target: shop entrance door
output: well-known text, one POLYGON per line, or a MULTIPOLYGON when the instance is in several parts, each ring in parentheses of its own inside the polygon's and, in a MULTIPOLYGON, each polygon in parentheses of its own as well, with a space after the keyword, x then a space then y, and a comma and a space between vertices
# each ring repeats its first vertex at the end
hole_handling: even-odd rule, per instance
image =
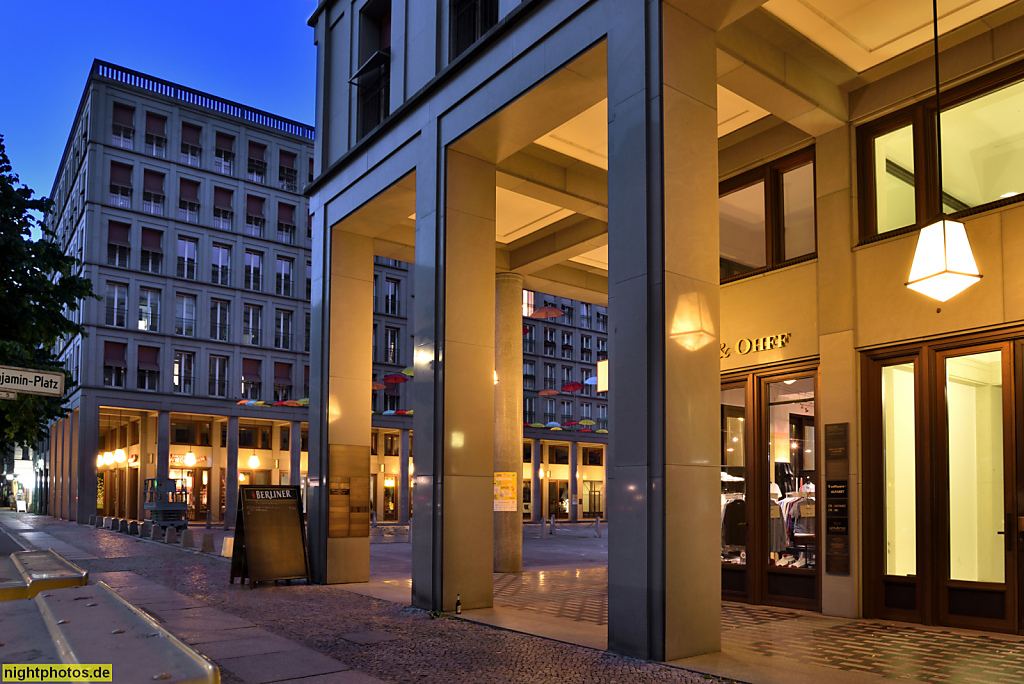
POLYGON ((553 515, 558 519, 568 519, 568 480, 548 480, 548 507, 547 518, 553 515))
POLYGON ((936 366, 940 376, 936 385, 942 396, 937 406, 944 407, 945 419, 938 422, 937 478, 940 484, 939 527, 937 575, 940 623, 952 626, 1012 631, 1016 626, 1013 539, 1016 517, 1010 513, 1015 492, 1007 485, 1014 472, 1010 388, 1009 344, 992 348, 938 353, 936 366))

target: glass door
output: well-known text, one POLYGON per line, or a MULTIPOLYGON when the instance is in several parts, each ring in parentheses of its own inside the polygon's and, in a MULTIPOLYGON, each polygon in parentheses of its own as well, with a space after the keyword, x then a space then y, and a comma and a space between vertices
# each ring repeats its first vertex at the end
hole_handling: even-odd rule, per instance
POLYGON ((940 353, 937 357, 937 370, 942 374, 937 384, 942 396, 939 405, 945 416, 938 424, 938 465, 940 501, 940 537, 938 545, 939 615, 942 622, 954 626, 1012 631, 1016 625, 1014 567, 1012 548, 1016 518, 1010 514, 1014 491, 1008 485, 1014 472, 1012 456, 1009 344, 965 352, 961 350, 940 353))

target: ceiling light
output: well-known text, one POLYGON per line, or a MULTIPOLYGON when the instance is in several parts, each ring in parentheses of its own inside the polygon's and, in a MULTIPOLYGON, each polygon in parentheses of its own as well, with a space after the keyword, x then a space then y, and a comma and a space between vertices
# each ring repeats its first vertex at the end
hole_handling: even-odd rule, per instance
POLYGON ((195 454, 191 450, 185 454, 184 458, 184 462, 187 467, 192 467, 196 465, 197 459, 195 454))
POLYGON ((1000 195, 1000 199, 1005 199, 1013 197, 1018 195, 1021 193, 1012 191, 1010 192, 1004 193, 1000 195))
POLYGON ((254 453, 248 460, 248 464, 251 469, 258 469, 260 464, 258 456, 254 453))

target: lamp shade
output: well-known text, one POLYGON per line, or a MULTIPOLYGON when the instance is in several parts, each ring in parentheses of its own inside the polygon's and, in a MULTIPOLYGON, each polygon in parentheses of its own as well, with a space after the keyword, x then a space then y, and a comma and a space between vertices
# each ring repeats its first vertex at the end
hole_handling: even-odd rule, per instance
POLYGON ((124 449, 118 448, 114 453, 114 458, 117 463, 124 463, 127 459, 126 453, 125 453, 124 449))
POLYGON ((104 464, 104 458, 102 453, 97 455, 97 466, 98 468, 103 466, 104 464))
POLYGON ((689 351, 696 351, 714 342, 716 338, 714 317, 707 297, 703 293, 691 292, 679 296, 675 308, 671 330, 669 336, 689 351))
POLYGON ((185 454, 184 458, 184 462, 187 467, 194 467, 197 461, 196 456, 191 450, 185 454))
POLYGON ((255 453, 248 459, 248 464, 251 469, 258 469, 260 464, 259 458, 255 453))
POLYGON ((920 232, 907 287, 939 301, 944 302, 980 280, 981 276, 974 258, 964 225, 958 222, 942 219, 924 228, 920 232))
POLYGON ((115 460, 114 454, 110 451, 106 451, 103 456, 104 464, 109 466, 113 464, 115 460))

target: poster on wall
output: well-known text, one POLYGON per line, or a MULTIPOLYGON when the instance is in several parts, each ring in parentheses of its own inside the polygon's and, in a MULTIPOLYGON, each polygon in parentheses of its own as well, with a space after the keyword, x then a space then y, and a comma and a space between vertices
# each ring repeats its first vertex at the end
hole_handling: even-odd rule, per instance
POLYGON ((518 510, 517 501, 517 473, 513 472, 494 472, 494 511, 509 511, 514 512, 518 510))

